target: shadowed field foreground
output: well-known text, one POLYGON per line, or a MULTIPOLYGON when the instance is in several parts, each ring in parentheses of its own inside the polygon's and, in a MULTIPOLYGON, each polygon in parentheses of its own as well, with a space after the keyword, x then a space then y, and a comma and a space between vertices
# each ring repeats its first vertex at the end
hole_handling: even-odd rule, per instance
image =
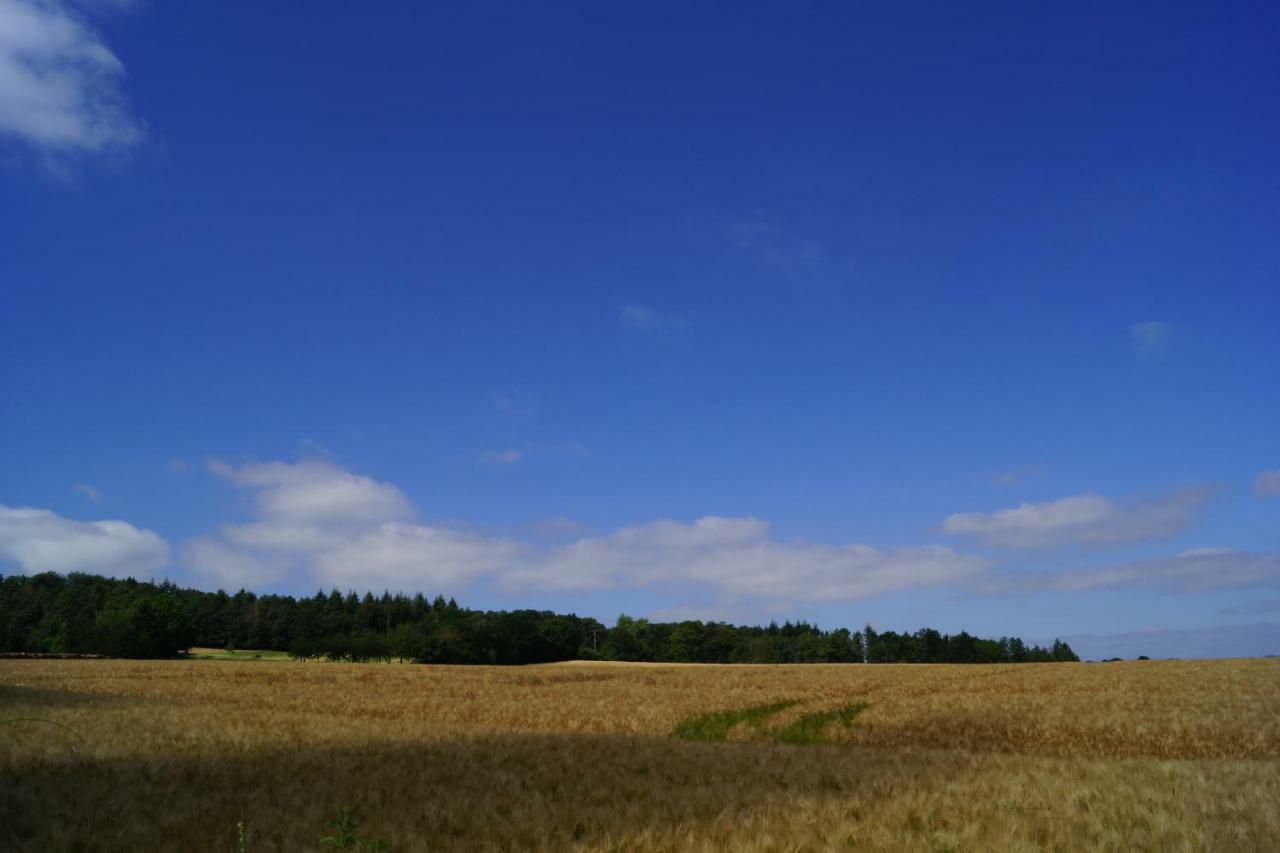
POLYGON ((1272 850, 1280 841, 1280 660, 995 666, 642 666, 571 664, 517 669, 270 662, 0 661, 0 719, 38 719, 60 723, 19 722, 0 725, 0 850, 232 850, 243 819, 251 850, 312 850, 339 806, 352 805, 365 835, 385 837, 394 850, 479 848, 1020 850, 1025 849, 1272 850))

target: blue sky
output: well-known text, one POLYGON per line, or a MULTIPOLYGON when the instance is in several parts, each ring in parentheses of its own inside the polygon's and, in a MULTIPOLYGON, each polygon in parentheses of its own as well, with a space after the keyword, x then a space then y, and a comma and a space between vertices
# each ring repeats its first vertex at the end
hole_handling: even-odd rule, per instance
POLYGON ((191 585, 310 593, 320 586, 444 592, 476 607, 539 606, 594 615, 780 620, 1070 638, 1084 655, 1231 655, 1280 653, 1280 70, 1274 6, 865 6, 791 3, 727 8, 488 5, 136 3, 0 1, 0 559, 2 572, 74 569, 170 578, 191 585))

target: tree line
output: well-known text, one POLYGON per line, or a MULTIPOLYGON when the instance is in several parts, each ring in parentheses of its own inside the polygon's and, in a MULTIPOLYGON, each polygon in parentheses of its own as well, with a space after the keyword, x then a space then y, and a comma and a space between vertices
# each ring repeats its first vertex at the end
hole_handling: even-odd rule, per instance
POLYGON ((1019 638, 982 639, 963 632, 951 636, 928 628, 909 633, 841 628, 826 631, 804 622, 750 626, 694 621, 662 623, 622 615, 611 629, 593 618, 531 610, 495 611, 471 610, 441 596, 341 593, 336 589, 309 597, 186 589, 173 584, 113 579, 85 573, 0 576, 0 652, 101 654, 110 657, 149 658, 178 656, 194 646, 285 651, 295 657, 361 661, 396 659, 424 663, 520 664, 579 659, 666 662, 748 663, 1011 663, 1079 660, 1066 643, 1056 640, 1049 649, 1027 645, 1019 638))

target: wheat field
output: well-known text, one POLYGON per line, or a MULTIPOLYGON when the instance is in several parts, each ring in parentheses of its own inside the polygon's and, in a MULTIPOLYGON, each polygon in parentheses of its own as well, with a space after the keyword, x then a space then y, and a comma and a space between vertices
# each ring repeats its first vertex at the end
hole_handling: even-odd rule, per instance
POLYGON ((513 668, 262 661, 0 661, 0 793, 0 850, 235 850, 239 823, 250 851, 315 849, 336 809, 351 806, 366 837, 385 839, 392 849, 777 850, 1272 850, 1280 848, 1280 660, 993 666, 566 664, 513 668), (755 709, 751 717, 720 716, 719 742, 690 741, 672 735, 709 714, 755 709), (788 741, 799 730, 809 741, 788 741))

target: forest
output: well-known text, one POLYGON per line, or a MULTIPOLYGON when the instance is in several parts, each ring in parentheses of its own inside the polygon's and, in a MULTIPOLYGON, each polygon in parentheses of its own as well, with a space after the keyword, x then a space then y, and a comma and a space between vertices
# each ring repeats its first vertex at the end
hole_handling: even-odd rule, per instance
POLYGON ((1017 663, 1079 660, 1068 644, 1056 639, 1049 648, 1026 644, 1018 637, 979 638, 962 631, 952 636, 927 627, 913 632, 838 629, 824 630, 805 622, 748 626, 696 621, 662 623, 621 615, 612 628, 592 618, 535 610, 475 611, 439 596, 321 591, 310 597, 187 589, 171 583, 113 579, 85 573, 0 576, 0 653, 89 654, 123 658, 178 657, 194 646, 284 651, 297 658, 359 661, 396 660, 420 663, 523 664, 579 659, 629 661, 730 663, 1017 663))

